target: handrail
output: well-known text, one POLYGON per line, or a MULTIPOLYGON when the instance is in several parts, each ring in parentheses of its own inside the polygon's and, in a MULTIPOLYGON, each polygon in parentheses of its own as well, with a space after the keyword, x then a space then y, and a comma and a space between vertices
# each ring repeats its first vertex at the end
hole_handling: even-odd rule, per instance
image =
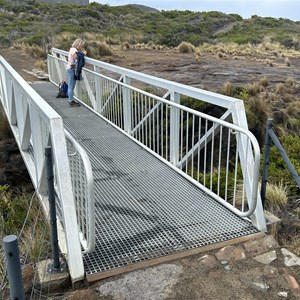
POLYGON ((59 231, 60 236, 59 241, 62 249, 67 249, 67 253, 66 257, 68 262, 71 277, 73 282, 82 280, 84 277, 84 270, 79 238, 78 233, 74 228, 77 228, 77 219, 75 210, 68 157, 62 119, 20 75, 10 66, 2 56, 0 56, 0 100, 3 106, 11 128, 32 181, 43 206, 46 215, 49 215, 49 206, 47 202, 47 181, 44 150, 46 146, 52 146, 53 152, 53 160, 56 173, 56 181, 58 188, 58 192, 57 196, 62 209, 62 221, 64 228, 64 232, 59 231))
MULTIPOLYGON (((117 66, 101 61, 88 57, 85 58, 87 64, 90 64, 96 67, 99 67, 109 71, 117 73, 139 81, 154 85, 158 87, 170 90, 174 92, 180 93, 185 95, 196 99, 205 101, 221 107, 224 107, 229 109, 236 103, 242 102, 241 100, 237 99, 231 97, 200 89, 182 84, 178 83, 174 84, 174 82, 164 79, 156 77, 132 70, 117 66)), ((66 60, 68 56, 68 52, 57 48, 52 48, 51 50, 52 52, 63 56, 66 60)))
MULTIPOLYGON (((81 241, 82 246, 86 252, 90 252, 94 251, 95 247, 95 225, 94 192, 94 182, 92 168, 90 160, 85 150, 74 138, 67 130, 64 130, 66 138, 73 146, 78 153, 81 160, 82 160, 84 167, 85 178, 83 179, 86 181, 85 194, 85 207, 80 210, 82 215, 86 210, 85 217, 85 221, 83 225, 79 220, 79 225, 80 229, 79 233, 81 241), (87 230, 83 229, 87 226, 87 230)), ((76 177, 76 171, 72 169, 72 163, 71 166, 71 177, 73 181, 76 177)), ((72 188, 75 194, 75 201, 79 201, 78 200, 79 195, 76 195, 76 188, 72 188)), ((70 155, 74 156, 74 154, 68 154, 70 155)), ((82 185, 84 184, 82 181, 82 185)))

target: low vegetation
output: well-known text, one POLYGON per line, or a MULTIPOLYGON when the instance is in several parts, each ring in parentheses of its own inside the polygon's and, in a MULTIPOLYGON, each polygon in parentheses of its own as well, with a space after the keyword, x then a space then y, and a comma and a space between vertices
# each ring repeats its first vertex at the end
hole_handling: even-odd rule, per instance
MULTIPOLYGON (((212 49, 219 43, 230 43, 234 45, 245 45, 245 51, 249 51, 248 45, 263 45, 255 49, 259 51, 265 51, 276 45, 290 49, 300 50, 300 23, 280 18, 263 18, 255 15, 245 20, 237 14, 225 14, 220 12, 165 11, 150 10, 145 7, 130 5, 114 7, 93 2, 85 6, 81 6, 70 4, 61 4, 57 9, 57 4, 45 3, 32 0, 18 1, 12 1, 0 0, 0 19, 2 25, 0 29, 0 47, 7 47, 19 44, 37 45, 46 49, 50 45, 64 49, 66 40, 58 40, 57 37, 67 33, 74 36, 80 36, 90 41, 101 41, 111 45, 116 44, 121 45, 126 42, 130 44, 147 43, 151 42, 157 45, 164 45, 170 47, 176 47, 183 42, 189 43, 196 47, 203 45, 212 49)), ((280 51, 274 50, 274 55, 280 55, 280 51)), ((233 52, 236 47, 231 47, 233 52)), ((229 47, 225 47, 227 52, 229 47)))
MULTIPOLYGON (((50 239, 49 232, 49 228, 38 200, 35 194, 22 188, 11 187, 7 185, 0 185, 0 234, 1 240, 8 235, 17 235, 20 252, 20 257, 22 260, 23 264, 37 262, 45 257, 49 253, 50 249, 49 241, 50 239)), ((5 266, 3 253, 3 249, 1 246, 0 261, 0 273, 4 275, 5 266)))

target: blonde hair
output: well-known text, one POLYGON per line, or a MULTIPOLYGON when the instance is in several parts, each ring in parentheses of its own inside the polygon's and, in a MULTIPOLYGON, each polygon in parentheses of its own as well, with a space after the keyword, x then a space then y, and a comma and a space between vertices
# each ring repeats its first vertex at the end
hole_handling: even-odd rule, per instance
POLYGON ((79 50, 83 49, 85 45, 85 42, 81 39, 77 39, 73 42, 72 47, 73 47, 79 50))

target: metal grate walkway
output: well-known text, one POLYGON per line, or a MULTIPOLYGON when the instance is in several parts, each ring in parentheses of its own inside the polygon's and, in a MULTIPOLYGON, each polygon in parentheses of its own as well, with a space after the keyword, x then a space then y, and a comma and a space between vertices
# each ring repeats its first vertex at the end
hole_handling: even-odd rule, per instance
POLYGON ((244 237, 259 231, 250 222, 237 216, 147 151, 84 106, 77 108, 69 108, 66 99, 56 98, 57 87, 50 83, 31 84, 35 90, 61 115, 66 128, 75 136, 77 140, 86 150, 89 155, 92 165, 95 183, 96 242, 96 252, 83 254, 85 268, 87 277, 98 274, 99 278, 106 277, 103 273, 138 263, 144 262, 189 250, 230 240, 240 237, 244 237))

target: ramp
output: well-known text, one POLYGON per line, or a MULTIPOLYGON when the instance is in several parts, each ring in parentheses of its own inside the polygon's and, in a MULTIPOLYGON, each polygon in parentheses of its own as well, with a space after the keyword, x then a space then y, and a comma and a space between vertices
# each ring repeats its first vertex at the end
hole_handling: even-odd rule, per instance
POLYGON ((182 176, 169 166, 141 147, 131 139, 86 107, 72 108, 68 106, 67 99, 55 98, 57 91, 57 87, 50 83, 36 83, 31 86, 62 116, 65 127, 86 150, 89 155, 92 165, 95 183, 96 245, 95 253, 83 253, 84 263, 87 279, 93 281, 113 275, 184 256, 219 247, 225 242, 232 243, 246 239, 259 232, 249 220, 241 218, 236 215, 182 176))

